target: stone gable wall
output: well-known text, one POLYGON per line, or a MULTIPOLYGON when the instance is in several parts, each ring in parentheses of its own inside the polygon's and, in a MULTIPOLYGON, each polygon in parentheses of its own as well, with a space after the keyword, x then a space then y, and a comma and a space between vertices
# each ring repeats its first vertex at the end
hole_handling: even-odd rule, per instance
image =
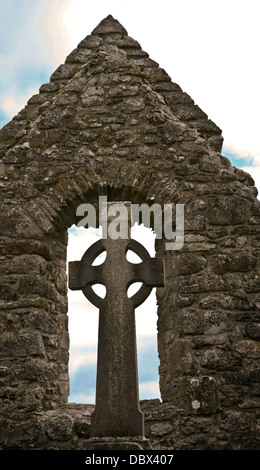
POLYGON ((158 340, 160 384, 162 403, 148 401, 147 434, 157 448, 257 448, 259 444, 259 336, 260 295, 259 290, 259 246, 260 206, 253 180, 250 175, 231 166, 229 160, 221 154, 223 138, 220 130, 180 87, 148 55, 117 21, 109 16, 76 48, 17 116, 0 131, 0 385, 0 442, 3 448, 79 448, 88 431, 80 416, 83 405, 66 405, 69 392, 68 363, 69 338, 68 334, 66 260, 67 228, 77 221, 75 214, 78 204, 86 202, 97 204, 99 195, 107 196, 109 201, 126 200, 139 203, 185 204, 185 245, 180 251, 165 251, 165 240, 156 241, 157 255, 165 257, 166 273, 166 288, 157 290, 158 306, 158 340), (64 435, 55 428, 61 418, 64 422, 64 435))

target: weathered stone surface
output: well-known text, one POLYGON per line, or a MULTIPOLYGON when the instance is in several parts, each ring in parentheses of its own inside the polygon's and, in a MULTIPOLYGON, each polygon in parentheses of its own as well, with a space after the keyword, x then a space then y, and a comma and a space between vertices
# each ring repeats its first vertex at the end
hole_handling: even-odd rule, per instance
POLYGON ((205 230, 206 226, 206 220, 204 215, 202 214, 199 214, 195 215, 188 215, 185 217, 184 226, 184 230, 187 231, 194 231, 205 230))
POLYGON ((260 288, 260 278, 259 274, 254 273, 250 273, 243 276, 244 281, 245 289, 246 292, 255 293, 259 292, 260 288))
MULTIPOLYGON (((107 195, 109 200, 130 200, 137 203, 185 204, 185 240, 181 251, 167 251, 163 240, 156 239, 157 256, 165 259, 166 287, 157 289, 158 315, 158 344, 161 395, 164 403, 150 401, 141 405, 145 418, 145 432, 155 449, 260 449, 257 411, 259 392, 258 382, 260 302, 259 249, 260 205, 252 177, 231 164, 221 153, 223 138, 221 131, 195 103, 141 47, 110 15, 75 49, 26 105, 0 132, 0 398, 0 443, 5 449, 84 449, 89 443, 88 432, 93 405, 66 405, 68 394, 68 335, 66 266, 67 228, 78 221, 75 215, 77 206, 82 203, 97 203, 98 196, 107 195)), ((146 225, 153 227, 153 219, 146 225)))
POLYGON ((5 207, 1 208, 0 213, 0 235, 4 236, 17 237, 30 238, 37 239, 41 238, 42 233, 41 229, 26 213, 21 207, 10 207, 9 205, 8 209, 5 207), (8 218, 5 216, 8 210, 8 218))
POLYGON ((213 348, 215 349, 205 351, 201 355, 200 361, 202 366, 207 370, 223 371, 229 370, 227 371, 235 370, 240 368, 242 364, 242 359, 240 355, 231 352, 227 350, 226 352, 224 348, 213 348))
POLYGON ((135 450, 140 451, 146 449, 150 449, 149 441, 145 440, 144 438, 136 439, 130 437, 123 440, 122 438, 118 437, 113 438, 109 437, 102 437, 98 438, 91 438, 90 440, 82 442, 78 450, 89 450, 87 451, 94 450, 108 450, 112 451, 119 450, 135 450))
POLYGON ((54 380, 55 378, 55 366, 47 364, 43 358, 39 359, 40 358, 33 358, 25 362, 27 363, 21 363, 21 365, 16 368, 16 375, 19 380, 26 380, 31 382, 35 381, 54 380))
POLYGON ((222 274, 229 272, 244 272, 253 270, 257 264, 257 259, 251 256, 246 253, 238 253, 240 254, 234 253, 236 254, 223 254, 217 255, 211 260, 212 268, 213 272, 222 274))
POLYGON ((46 272, 46 262, 41 256, 35 255, 23 255, 19 256, 15 256, 11 259, 4 260, 4 261, 0 259, 0 273, 3 274, 7 271, 11 274, 15 274, 16 273, 21 274, 25 274, 32 271, 43 274, 46 272))
POLYGON ((39 310, 34 310, 33 312, 29 313, 28 314, 25 318, 24 323, 24 327, 33 330, 39 330, 49 334, 51 334, 55 333, 56 329, 56 325, 54 320, 50 318, 50 316, 47 312, 39 310))
POLYGON ((175 267, 177 274, 182 275, 184 275, 196 273, 202 271, 207 265, 207 261, 205 257, 203 256, 196 255, 190 254, 180 254, 182 255, 177 255, 175 261, 175 267))
POLYGON ((176 327, 181 335, 185 334, 196 335, 210 335, 219 334, 227 331, 231 331, 234 326, 234 321, 228 314, 221 311, 210 310, 204 311, 200 311, 189 309, 178 314, 177 313, 176 324, 175 322, 176 327))
POLYGON ((46 432, 49 438, 53 440, 61 441, 65 441, 69 440, 72 436, 73 423, 73 419, 68 415, 64 414, 57 417, 54 416, 47 421, 45 426, 46 432))
POLYGON ((209 203, 208 220, 209 224, 218 225, 233 225, 246 222, 246 201, 241 199, 236 198, 218 197, 218 198, 210 200, 209 203))
POLYGON ((110 33, 116 33, 127 34, 127 32, 123 26, 116 20, 110 15, 108 17, 101 21, 99 25, 92 31, 92 35, 97 36, 110 33))
POLYGON ((91 437, 90 436, 90 422, 87 422, 86 419, 77 419, 75 423, 75 429, 79 436, 83 436, 87 438, 91 437))
POLYGON ((29 333, 18 334, 6 333, 2 334, 0 349, 0 356, 4 356, 8 357, 12 356, 16 357, 31 356, 44 356, 44 347, 41 335, 36 332, 27 332, 29 333))
POLYGON ((245 336, 248 336, 253 339, 259 339, 260 337, 260 324, 258 323, 250 323, 244 326, 245 336))
POLYGON ((45 243, 35 240, 18 240, 12 241, 7 242, 2 250, 2 254, 4 253, 7 255, 14 255, 33 254, 37 254, 42 256, 48 260, 52 259, 51 248, 45 243))
POLYGON ((95 37, 92 33, 92 35, 88 35, 85 39, 80 42, 78 46, 80 48, 92 49, 96 49, 97 48, 103 44, 103 40, 99 37, 95 37))
POLYGON ((201 158, 199 164, 201 171, 212 173, 217 173, 221 170, 222 166, 221 159, 217 156, 210 156, 206 155, 201 158))
POLYGON ((226 275, 222 276, 212 274, 210 275, 191 276, 180 280, 179 284, 179 288, 181 293, 199 293, 223 291, 233 290, 236 287, 241 287, 242 281, 238 277, 226 275))
POLYGON ((214 295, 210 295, 203 298, 200 302, 200 307, 203 308, 210 308, 219 306, 225 309, 232 309, 230 310, 236 309, 240 310, 241 309, 246 309, 246 310, 250 309, 250 306, 249 301, 246 295, 239 294, 235 295, 215 294, 214 295))
POLYGON ((152 437, 153 436, 163 436, 169 434, 172 430, 173 429, 171 424, 167 423, 159 423, 161 424, 156 424, 152 425, 150 429, 152 437))
POLYGON ((199 378, 195 377, 189 378, 181 378, 179 386, 180 401, 181 407, 187 410, 192 413, 208 415, 209 414, 216 413, 219 409, 218 389, 216 381, 213 376, 203 376, 199 378))
POLYGON ((40 433, 40 429, 37 421, 30 421, 23 423, 9 425, 7 432, 8 447, 13 449, 21 447, 23 442, 29 442, 31 443, 37 441, 40 433))

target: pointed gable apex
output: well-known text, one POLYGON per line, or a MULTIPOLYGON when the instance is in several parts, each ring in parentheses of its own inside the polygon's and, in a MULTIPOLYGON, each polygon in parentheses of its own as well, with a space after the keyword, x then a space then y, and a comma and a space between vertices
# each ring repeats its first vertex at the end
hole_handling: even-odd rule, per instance
MULTIPOLYGON (((100 22, 93 32, 80 42, 75 50, 70 53, 66 59, 64 64, 60 65, 50 77, 50 82, 41 86, 38 94, 31 97, 26 106, 13 120, 2 129, 0 137, 0 151, 4 152, 18 137, 24 137, 24 126, 31 127, 31 122, 38 118, 46 103, 53 103, 53 99, 65 105, 68 95, 65 90, 73 90, 79 93, 80 79, 83 84, 85 74, 97 73, 97 70, 101 70, 106 61, 115 63, 119 71, 128 68, 132 74, 136 74, 145 86, 147 91, 158 97, 158 115, 160 114, 159 110, 162 106, 167 107, 171 116, 198 132, 199 136, 207 139, 212 150, 221 151, 223 141, 222 132, 194 102, 188 94, 183 91, 155 61, 150 58, 148 53, 144 51, 136 40, 130 37, 120 22, 109 15, 100 22), (99 60, 99 68, 94 66, 99 60)), ((76 100, 76 95, 74 98, 70 95, 68 99, 68 105, 72 105, 71 100, 76 100)))
POLYGON ((128 35, 126 29, 122 26, 118 20, 114 19, 112 15, 108 15, 107 17, 102 20, 96 28, 92 31, 92 35, 97 36, 101 36, 105 34, 112 33, 119 33, 124 35, 128 35))

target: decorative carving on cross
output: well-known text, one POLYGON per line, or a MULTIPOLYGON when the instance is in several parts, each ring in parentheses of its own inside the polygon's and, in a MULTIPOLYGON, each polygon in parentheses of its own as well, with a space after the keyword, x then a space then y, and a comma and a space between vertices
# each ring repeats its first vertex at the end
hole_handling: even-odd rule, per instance
MULTIPOLYGON (((145 301, 154 287, 164 287, 164 269, 163 260, 158 258, 151 258, 147 250, 138 242, 130 238, 131 216, 131 202, 126 202, 107 203, 119 206, 124 205, 127 209, 127 219, 123 217, 127 232, 125 238, 119 237, 115 239, 111 238, 108 230, 106 239, 101 239, 95 243, 86 251, 81 260, 69 263, 69 289, 74 290, 81 290, 89 301, 99 308, 98 358, 97 363, 96 396, 96 403, 95 410, 91 417, 91 436, 144 436, 144 418, 139 406, 135 318, 135 309, 145 301), (133 282, 142 282, 141 289, 131 297, 127 297, 127 289, 133 282), (103 284, 106 288, 106 294, 104 299, 98 296, 91 287, 96 283, 103 284), (125 259, 128 249, 134 252, 142 259, 141 263, 134 264, 125 259), (107 253, 105 261, 102 265, 93 266, 94 259, 104 251, 107 253)), ((107 218, 108 225, 115 217, 107 218)))

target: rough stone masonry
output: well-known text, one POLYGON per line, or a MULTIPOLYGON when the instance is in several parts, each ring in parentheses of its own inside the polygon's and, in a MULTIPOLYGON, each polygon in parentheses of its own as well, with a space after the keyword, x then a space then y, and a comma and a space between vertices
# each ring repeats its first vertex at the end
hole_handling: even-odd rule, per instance
POLYGON ((142 402, 141 408, 145 415, 145 433, 155 449, 259 449, 259 374, 260 300, 259 283, 260 205, 253 179, 242 170, 232 167, 230 161, 221 154, 223 138, 220 130, 180 87, 148 55, 116 19, 108 16, 78 46, 17 115, 0 132, 0 378, 0 445, 4 449, 81 449, 89 439, 89 418, 94 405, 67 404, 69 385, 68 368, 69 337, 68 333, 66 260, 67 228, 76 222, 77 205, 87 202, 97 204, 99 196, 107 196, 108 201, 130 201, 134 203, 185 204, 185 243, 180 251, 165 251, 165 240, 156 240, 156 255, 165 259, 165 287, 157 289, 158 313, 158 344, 161 399, 142 402))

